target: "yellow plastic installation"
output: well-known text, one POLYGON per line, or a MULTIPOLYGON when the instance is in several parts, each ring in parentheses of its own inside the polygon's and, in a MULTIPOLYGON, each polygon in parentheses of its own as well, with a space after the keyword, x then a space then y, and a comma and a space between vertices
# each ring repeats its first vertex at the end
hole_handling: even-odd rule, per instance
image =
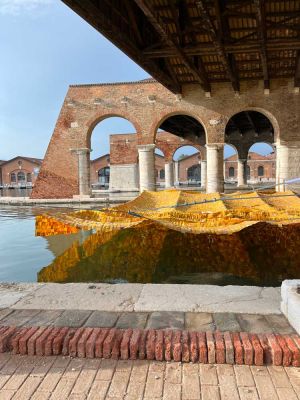
POLYGON ((244 193, 238 192, 228 195, 221 196, 219 193, 205 194, 189 191, 182 191, 174 189, 156 192, 144 192, 134 200, 125 204, 99 210, 84 210, 67 213, 59 213, 50 216, 43 215, 36 218, 36 235, 43 236, 65 233, 72 233, 80 229, 98 232, 106 232, 115 231, 136 226, 147 221, 160 224, 169 229, 191 234, 232 234, 257 223, 262 222, 279 226, 300 223, 300 198, 291 191, 282 193, 270 192, 252 192, 244 193))

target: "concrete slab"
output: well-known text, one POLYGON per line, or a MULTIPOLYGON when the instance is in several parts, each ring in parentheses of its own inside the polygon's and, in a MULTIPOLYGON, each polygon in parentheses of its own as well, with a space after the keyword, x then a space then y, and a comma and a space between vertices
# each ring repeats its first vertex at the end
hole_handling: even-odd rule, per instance
POLYGON ((91 314, 91 311, 81 310, 66 310, 54 321, 53 325, 59 327, 81 327, 87 320, 91 314))
POLYGON ((166 311, 219 312, 247 313, 256 314, 280 314, 280 288, 266 288, 246 286, 224 286, 224 287, 209 285, 180 285, 146 284, 143 288, 139 298, 134 307, 134 311, 142 311, 146 312, 168 310, 166 311))
POLYGON ((127 313, 122 313, 116 324, 116 328, 123 329, 133 328, 137 328, 144 329, 145 328, 148 316, 148 313, 141 313, 139 312, 135 313, 129 312, 125 312, 127 313))
POLYGON ((300 286, 300 280, 285 280, 282 284, 281 290, 282 300, 281 305, 281 309, 284 314, 287 318, 290 323, 299 335, 300 333, 300 293, 297 291, 300 286))
POLYGON ((183 330, 184 328, 184 324, 185 320, 183 312, 154 312, 150 314, 146 327, 149 329, 164 329, 168 328, 173 329, 179 329, 183 330))
POLYGON ((32 294, 25 297, 12 306, 13 308, 20 309, 47 309, 51 310, 59 309, 64 310, 68 309, 112 311, 133 311, 134 305, 137 301, 142 289, 143 285, 137 284, 100 284, 72 283, 62 284, 48 283, 32 293, 32 294))
POLYGON ((120 314, 115 312, 95 311, 94 310, 88 319, 85 323, 84 326, 89 327, 110 328, 111 328, 115 325, 117 320, 118 320, 120 314))
POLYGON ((27 296, 27 295, 32 293, 39 288, 43 286, 43 284, 31 283, 8 283, 2 282, 0 285, 0 309, 3 308, 10 307, 20 300, 27 296))

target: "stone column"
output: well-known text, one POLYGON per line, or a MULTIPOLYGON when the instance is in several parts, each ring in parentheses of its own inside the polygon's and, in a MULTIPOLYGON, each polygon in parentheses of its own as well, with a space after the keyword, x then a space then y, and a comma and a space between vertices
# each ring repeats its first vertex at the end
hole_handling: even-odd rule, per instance
POLYGON ((206 189, 206 185, 207 169, 207 164, 206 160, 202 160, 201 163, 201 187, 205 189, 206 189))
POLYGON ((75 152, 78 158, 78 176, 79 192, 79 196, 90 196, 91 194, 90 175, 90 149, 88 148, 79 148, 77 149, 72 149, 71 151, 75 152))
POLYGON ((224 192, 224 176, 223 169, 224 159, 223 161, 224 155, 224 144, 206 144, 207 152, 207 182, 206 189, 207 193, 220 192, 224 192))
POLYGON ((144 190, 151 191, 155 191, 156 189, 155 182, 156 184, 155 173, 155 158, 154 154, 155 144, 150 144, 146 145, 142 145, 138 146, 139 162, 139 170, 140 188, 140 192, 143 192, 144 190))
POLYGON ((237 181, 238 187, 247 185, 246 166, 247 168, 247 159, 238 159, 237 162, 237 181))
POLYGON ((175 184, 178 185, 179 185, 179 162, 177 161, 176 160, 174 164, 175 168, 175 184))
POLYGON ((277 183, 276 189, 277 191, 282 192, 286 190, 286 188, 284 182, 289 179, 289 149, 287 145, 280 144, 276 144, 276 185, 277 183))
POLYGON ((171 162, 165 163, 165 188, 169 188, 174 186, 174 168, 172 160, 171 162))

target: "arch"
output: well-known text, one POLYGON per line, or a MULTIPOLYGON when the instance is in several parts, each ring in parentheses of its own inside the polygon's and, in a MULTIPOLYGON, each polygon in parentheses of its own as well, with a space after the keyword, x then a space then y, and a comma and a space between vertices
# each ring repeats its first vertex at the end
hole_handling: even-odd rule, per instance
POLYGON ((138 122, 129 114, 125 112, 123 113, 112 113, 102 114, 101 112, 100 116, 98 113, 89 119, 86 123, 87 130, 86 141, 86 147, 90 149, 90 141, 94 128, 99 124, 105 120, 109 118, 121 118, 126 120, 132 124, 134 126, 137 136, 141 135, 141 128, 138 122))
POLYGON ((235 155, 239 156, 237 148, 233 144, 225 142, 224 147, 224 159, 228 158, 234 155, 235 155))
POLYGON ((254 111, 258 112, 262 114, 267 118, 268 118, 271 123, 273 127, 274 133, 274 142, 276 142, 280 140, 280 129, 279 124, 276 117, 269 111, 264 109, 264 108, 252 106, 246 106, 248 107, 243 107, 238 109, 230 115, 226 124, 227 127, 229 120, 237 114, 242 113, 240 112, 254 111))
POLYGON ((201 152, 201 146, 199 145, 190 145, 184 144, 179 146, 173 151, 172 155, 172 159, 173 161, 177 161, 174 157, 177 151, 185 147, 194 148, 196 151, 190 155, 193 155, 199 153, 199 159, 202 160, 203 158, 201 152))
POLYGON ((159 147, 156 145, 155 144, 155 148, 154 152, 157 156, 158 155, 162 157, 165 157, 164 151, 159 147))
POLYGON ((251 152, 258 152, 258 154, 264 155, 271 154, 273 151, 275 154, 275 148, 274 144, 271 143, 266 141, 258 141, 260 142, 253 143, 248 149, 248 154, 251 152), (256 150, 252 148, 255 147, 262 145, 263 145, 267 146, 264 151, 261 152, 260 150, 256 150), (267 152, 267 147, 271 148, 269 152, 267 152))
POLYGON ((204 123, 199 117, 194 114, 184 110, 180 111, 181 110, 178 110, 174 112, 170 112, 166 114, 165 112, 160 113, 156 121, 153 122, 150 129, 151 137, 153 137, 153 142, 155 142, 158 130, 165 121, 170 118, 174 116, 178 116, 182 115, 183 116, 187 116, 194 119, 195 120, 201 125, 204 131, 205 143, 207 142, 207 129, 204 123))

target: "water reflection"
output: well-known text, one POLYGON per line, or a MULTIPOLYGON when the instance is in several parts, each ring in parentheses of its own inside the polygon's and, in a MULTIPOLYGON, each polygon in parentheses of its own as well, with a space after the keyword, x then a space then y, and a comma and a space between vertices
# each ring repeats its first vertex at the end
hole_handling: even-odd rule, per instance
POLYGON ((197 234, 183 233, 168 229, 158 224, 151 222, 145 222, 137 227, 111 232, 104 232, 93 234, 81 242, 77 241, 49 265, 41 270, 38 274, 38 282, 110 282, 123 281, 137 283, 175 283, 250 284, 264 286, 277 286, 285 278, 298 278, 300 270, 300 224, 280 227, 264 223, 260 223, 236 233, 229 235, 197 234))

